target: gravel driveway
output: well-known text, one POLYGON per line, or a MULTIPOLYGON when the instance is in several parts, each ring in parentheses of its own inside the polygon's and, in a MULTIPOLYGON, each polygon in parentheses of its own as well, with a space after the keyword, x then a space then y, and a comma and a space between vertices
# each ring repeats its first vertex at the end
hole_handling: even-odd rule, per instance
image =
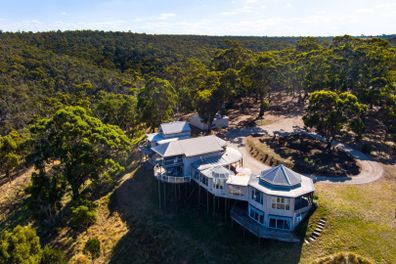
MULTIPOLYGON (((300 115, 296 117, 288 117, 267 125, 254 127, 238 128, 229 130, 227 134, 227 139, 230 145, 235 148, 240 150, 244 159, 244 167, 247 167, 251 169, 253 173, 258 173, 263 170, 271 167, 257 160, 251 156, 245 145, 245 137, 257 133, 266 133, 272 135, 276 133, 303 132, 303 122, 300 115)), ((322 175, 307 175, 314 179, 315 182, 329 184, 366 184, 377 180, 383 176, 383 167, 381 163, 375 161, 369 156, 361 152, 339 142, 335 141, 332 146, 342 148, 357 160, 358 164, 361 168, 361 172, 357 175, 353 176, 336 176, 338 177, 322 175)), ((320 138, 320 136, 310 133, 311 136, 320 138)))

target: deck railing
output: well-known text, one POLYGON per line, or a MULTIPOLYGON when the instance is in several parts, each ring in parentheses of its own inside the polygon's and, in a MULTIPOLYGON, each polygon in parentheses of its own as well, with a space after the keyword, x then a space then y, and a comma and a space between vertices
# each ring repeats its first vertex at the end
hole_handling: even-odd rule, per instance
POLYGON ((167 172, 162 169, 161 167, 157 165, 158 166, 154 167, 154 176, 159 180, 164 182, 177 184, 182 183, 190 182, 191 181, 191 177, 189 176, 179 176, 167 175, 167 172))

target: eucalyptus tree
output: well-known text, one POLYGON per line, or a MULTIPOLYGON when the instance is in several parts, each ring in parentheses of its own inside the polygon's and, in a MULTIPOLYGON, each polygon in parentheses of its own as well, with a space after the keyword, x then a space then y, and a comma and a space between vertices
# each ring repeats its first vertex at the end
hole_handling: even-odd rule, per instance
MULTIPOLYGON (((121 129, 115 125, 105 124, 100 120, 92 116, 89 111, 81 107, 74 107, 70 106, 59 110, 51 117, 42 119, 32 126, 31 132, 36 140, 34 149, 30 157, 39 171, 39 176, 47 175, 47 168, 49 164, 55 164, 59 177, 63 177, 71 188, 74 200, 78 197, 82 186, 89 180, 94 182, 106 178, 111 177, 123 170, 122 163, 127 156, 131 146, 130 141, 121 129)), ((41 181, 33 182, 33 184, 42 182, 41 181)))
POLYGON ((151 77, 147 82, 143 90, 139 93, 138 98, 138 102, 137 106, 142 116, 142 121, 146 123, 153 131, 159 126, 161 122, 170 120, 171 119, 175 109, 177 101, 177 95, 175 90, 169 81, 155 77, 151 77))
POLYGON ((341 134, 343 130, 350 130, 356 133, 359 138, 364 130, 363 114, 367 111, 367 105, 360 103, 355 95, 348 92, 337 93, 332 91, 321 90, 319 91, 312 92, 309 97, 309 102, 306 114, 303 118, 303 120, 306 127, 313 128, 326 139, 327 144, 326 149, 330 150, 335 137, 341 134))

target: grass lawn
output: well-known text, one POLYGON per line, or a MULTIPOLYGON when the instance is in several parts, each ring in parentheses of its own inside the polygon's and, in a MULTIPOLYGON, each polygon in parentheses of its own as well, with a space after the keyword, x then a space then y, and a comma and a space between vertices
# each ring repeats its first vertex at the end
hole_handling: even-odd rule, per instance
POLYGON ((334 253, 340 251, 352 251, 364 256, 369 257, 377 263, 396 263, 396 220, 395 216, 396 204, 396 176, 394 170, 394 166, 386 166, 385 171, 385 178, 373 183, 365 185, 343 186, 337 185, 326 185, 320 184, 316 185, 317 190, 319 209, 314 215, 314 219, 321 214, 325 215, 328 221, 323 233, 319 240, 308 246, 304 246, 302 252, 302 263, 308 263, 312 259, 334 253))

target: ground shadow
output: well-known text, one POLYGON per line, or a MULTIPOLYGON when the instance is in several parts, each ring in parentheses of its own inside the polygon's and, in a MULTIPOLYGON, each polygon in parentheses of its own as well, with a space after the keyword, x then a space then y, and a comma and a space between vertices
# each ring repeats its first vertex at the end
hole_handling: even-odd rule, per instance
MULTIPOLYGON (((158 190, 151 169, 143 166, 136 171, 135 176, 127 180, 115 191, 110 200, 109 208, 113 212, 118 212, 122 218, 128 225, 129 231, 117 244, 113 250, 110 263, 298 263, 300 259, 302 243, 288 243, 269 240, 261 240, 260 246, 256 238, 247 232, 245 238, 243 230, 236 225, 232 226, 230 220, 226 221, 215 213, 210 213, 203 207, 206 203, 196 203, 198 192, 197 187, 192 183, 183 189, 185 195, 191 192, 192 195, 183 196, 189 198, 189 203, 181 203, 176 211, 170 205, 166 208, 159 209, 158 190)), ((167 193, 173 193, 172 186, 167 185, 167 193)), ((199 193, 204 196, 204 192, 199 193)))

